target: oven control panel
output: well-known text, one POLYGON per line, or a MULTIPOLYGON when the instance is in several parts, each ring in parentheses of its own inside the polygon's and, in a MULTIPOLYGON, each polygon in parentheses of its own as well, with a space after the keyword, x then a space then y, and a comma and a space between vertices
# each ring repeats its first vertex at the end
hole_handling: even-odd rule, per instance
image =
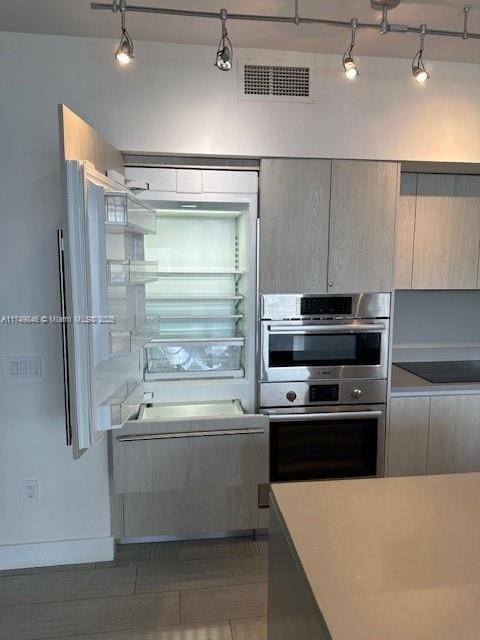
POLYGON ((333 405, 386 404, 387 380, 356 380, 340 380, 333 383, 299 382, 268 382, 260 384, 260 409, 280 407, 291 407, 333 405))

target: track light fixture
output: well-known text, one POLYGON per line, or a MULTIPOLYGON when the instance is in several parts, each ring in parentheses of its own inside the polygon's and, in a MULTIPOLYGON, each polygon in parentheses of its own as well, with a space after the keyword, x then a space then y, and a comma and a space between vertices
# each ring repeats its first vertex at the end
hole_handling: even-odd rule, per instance
POLYGON ((130 63, 134 56, 133 55, 134 46, 133 41, 126 29, 126 19, 125 21, 127 5, 126 0, 121 0, 113 6, 118 7, 114 10, 120 11, 121 15, 121 35, 119 45, 115 53, 115 59, 120 65, 124 66, 130 63))
POLYGON ((418 84, 423 84, 430 77, 425 67, 423 59, 424 45, 427 28, 425 24, 420 26, 420 47, 414 57, 412 61, 412 74, 414 78, 418 84))
MULTIPOLYGON (((294 0, 294 13, 289 15, 248 14, 231 12, 228 16, 229 20, 269 23, 292 24, 299 26, 305 24, 336 28, 347 28, 351 30, 351 42, 342 59, 344 73, 347 79, 353 80, 359 73, 358 65, 353 55, 358 29, 376 31, 386 35, 390 33, 403 34, 420 34, 420 47, 412 61, 412 75, 417 83, 422 84, 430 77, 423 60, 424 47, 426 35, 438 37, 456 38, 480 40, 480 32, 471 32, 468 28, 468 22, 471 6, 467 4, 463 8, 463 30, 447 30, 443 28, 432 28, 423 23, 420 27, 412 25, 391 23, 388 18, 389 12, 400 4, 402 0, 370 0, 371 8, 383 12, 380 26, 378 22, 359 22, 355 17, 349 21, 318 17, 302 17, 299 12, 299 0, 294 0)), ((121 11, 122 32, 119 46, 114 57, 122 66, 128 64, 133 58, 133 41, 125 28, 125 16, 127 11, 179 17, 212 20, 221 20, 221 35, 215 59, 215 66, 222 71, 231 70, 233 61, 233 47, 227 31, 227 11, 223 7, 219 12, 194 9, 166 8, 150 6, 127 6, 127 0, 110 0, 106 2, 91 1, 91 8, 95 10, 121 11)))
POLYGON ((351 21, 352 28, 351 37, 351 42, 349 47, 345 53, 343 57, 343 66, 345 77, 350 80, 354 80, 359 73, 357 64, 353 56, 353 50, 355 46, 356 42, 356 34, 358 26, 358 22, 356 18, 353 18, 351 21))
POLYGON ((233 54, 233 47, 229 37, 226 25, 227 17, 227 11, 223 7, 220 11, 221 29, 221 37, 217 49, 215 64, 217 68, 223 71, 227 71, 232 68, 233 54))

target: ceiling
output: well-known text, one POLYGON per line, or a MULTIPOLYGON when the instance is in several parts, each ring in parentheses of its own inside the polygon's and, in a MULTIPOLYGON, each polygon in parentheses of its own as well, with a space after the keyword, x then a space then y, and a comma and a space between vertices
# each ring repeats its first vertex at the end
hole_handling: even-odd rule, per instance
MULTIPOLYGON (((0 30, 8 31, 78 36, 117 38, 119 33, 120 16, 109 11, 92 11, 89 0, 0 0, 0 30)), ((228 26, 234 47, 259 48, 342 54, 350 38, 347 30, 316 25, 303 25, 231 21, 228 26)), ((216 45, 219 35, 219 23, 215 20, 146 14, 127 13, 127 27, 134 40, 157 41, 161 42, 216 45)), ((480 33, 480 0, 403 0, 400 6, 389 13, 389 22, 414 26, 426 23, 428 27, 461 31, 463 27, 463 7, 466 2, 471 5, 468 31, 480 33)), ((257 13, 273 15, 292 15, 295 0, 182 0, 130 0, 128 4, 169 8, 217 11, 222 7, 233 13, 257 13)), ((380 14, 371 9, 369 0, 299 0, 300 16, 345 20, 355 17, 364 22, 379 22, 380 14)), ((360 30, 357 40, 357 55, 411 58, 417 49, 418 36, 414 34, 389 34, 383 36, 373 30, 360 30)), ((430 59, 473 62, 480 63, 480 40, 429 36, 426 42, 425 57, 430 59)))

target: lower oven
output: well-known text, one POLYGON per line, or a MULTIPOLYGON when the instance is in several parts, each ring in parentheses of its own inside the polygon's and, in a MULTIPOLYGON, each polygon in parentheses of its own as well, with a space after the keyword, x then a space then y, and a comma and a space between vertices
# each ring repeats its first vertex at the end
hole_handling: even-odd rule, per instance
POLYGON ((261 385, 261 398, 273 400, 269 406, 263 406, 261 412, 270 418, 269 470, 270 482, 284 482, 310 480, 379 477, 384 475, 386 421, 385 381, 342 381, 335 384, 291 384, 287 385, 269 384, 261 385))
POLYGON ((317 409, 307 408, 300 411, 293 409, 287 411, 274 409, 264 411, 270 417, 270 482, 281 482, 330 479, 376 477, 384 476, 385 420, 384 404, 372 406, 344 406, 322 407, 321 412, 317 409))

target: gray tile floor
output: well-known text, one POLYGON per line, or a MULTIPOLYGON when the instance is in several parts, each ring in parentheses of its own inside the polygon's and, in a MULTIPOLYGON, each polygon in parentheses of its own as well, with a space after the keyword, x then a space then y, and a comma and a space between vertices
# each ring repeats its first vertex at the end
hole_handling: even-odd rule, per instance
POLYGON ((266 640, 267 563, 268 543, 264 540, 228 539, 203 541, 118 546, 114 562, 19 570, 0 572, 0 640, 266 640))

